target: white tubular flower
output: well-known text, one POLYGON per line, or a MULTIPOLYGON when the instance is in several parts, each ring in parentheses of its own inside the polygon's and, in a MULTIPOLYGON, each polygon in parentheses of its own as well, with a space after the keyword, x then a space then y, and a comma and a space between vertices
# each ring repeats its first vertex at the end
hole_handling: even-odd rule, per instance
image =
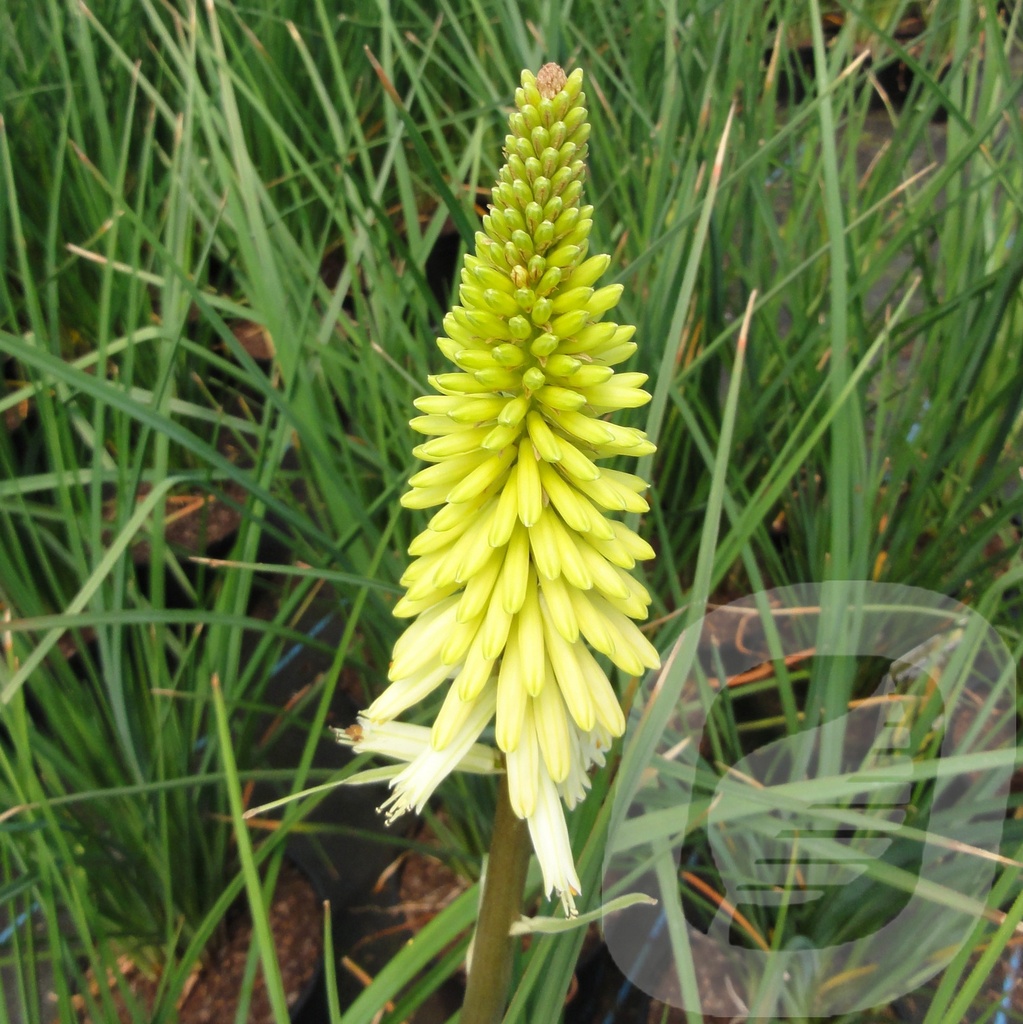
POLYGON ((411 427, 425 439, 413 451, 426 466, 411 476, 404 507, 435 510, 425 530, 412 541, 396 616, 412 620, 395 644, 389 671, 390 687, 367 708, 349 744, 409 763, 391 782, 393 793, 383 806, 389 821, 410 809, 418 811, 451 770, 506 770, 512 810, 527 821, 548 894, 556 890, 570 915, 579 889, 561 801, 571 809, 586 796, 590 772, 626 725, 606 664, 632 675, 660 666, 657 652, 635 623, 646 618, 651 597, 629 571, 655 553, 648 543, 612 515, 647 512, 645 480, 600 464, 611 457, 643 457, 656 449, 640 429, 611 422, 608 415, 646 404, 645 374, 614 369, 634 352, 633 327, 604 320, 623 292, 619 283, 597 287, 611 257, 588 254, 593 207, 583 202, 589 127, 580 69, 569 75, 550 63, 536 75, 523 72, 505 142, 505 163, 492 190, 492 204, 461 271, 460 302, 446 315, 437 345, 457 369, 428 379, 435 393, 418 398, 411 427), (429 697, 450 680, 432 730, 391 721, 429 697), (496 751, 475 743, 494 718, 496 751))
POLYGON ((577 913, 573 897, 580 894, 581 886, 575 867, 563 808, 555 785, 541 760, 539 765, 535 809, 527 819, 531 840, 540 865, 544 881, 545 893, 549 898, 555 891, 560 898, 566 916, 572 917, 577 913))
POLYGON ((588 772, 594 765, 602 767, 605 762, 605 753, 610 747, 612 740, 610 733, 598 724, 592 731, 584 732, 575 728, 571 728, 571 740, 573 751, 569 773, 565 780, 557 786, 560 796, 570 810, 583 800, 591 785, 588 772))
POLYGON ((436 749, 431 740, 432 729, 407 723, 393 722, 378 724, 360 716, 357 725, 347 730, 335 730, 339 741, 351 746, 356 753, 374 753, 396 760, 407 761, 409 765, 390 781, 391 795, 381 806, 389 823, 410 809, 420 813, 437 786, 455 769, 481 774, 499 772, 501 768, 496 750, 475 742, 492 717, 496 706, 496 689, 493 685, 485 689, 463 717, 449 743, 441 750, 436 749))

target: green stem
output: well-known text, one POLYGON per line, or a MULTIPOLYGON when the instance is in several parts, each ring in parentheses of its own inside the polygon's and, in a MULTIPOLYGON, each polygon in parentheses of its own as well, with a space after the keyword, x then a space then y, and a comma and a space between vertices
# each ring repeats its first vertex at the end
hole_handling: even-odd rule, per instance
POLYGON ((506 776, 501 776, 489 857, 473 948, 465 998, 459 1020, 461 1024, 499 1024, 503 1017, 511 975, 514 941, 509 934, 511 926, 519 918, 531 847, 527 824, 515 815, 510 805, 506 776))

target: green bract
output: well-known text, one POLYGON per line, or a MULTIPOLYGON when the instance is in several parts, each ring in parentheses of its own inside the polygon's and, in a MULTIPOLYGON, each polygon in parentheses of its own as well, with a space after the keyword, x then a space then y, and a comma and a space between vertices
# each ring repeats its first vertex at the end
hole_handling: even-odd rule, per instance
POLYGON ((493 189, 493 203, 461 272, 460 304, 446 316, 438 346, 458 369, 429 379, 437 394, 419 399, 411 427, 428 438, 413 453, 429 465, 411 477, 406 508, 440 508, 413 543, 396 615, 415 619, 395 644, 388 688, 366 711, 354 736, 355 746, 415 762, 395 780, 389 813, 420 809, 441 778, 454 767, 451 752, 470 748, 494 714, 514 811, 528 821, 549 891, 557 888, 569 910, 578 887, 560 800, 573 807, 588 787, 587 771, 625 726, 617 696, 591 648, 631 675, 659 666, 658 654, 632 621, 645 618, 651 598, 629 572, 637 560, 654 557, 649 545, 607 512, 646 512, 645 481, 598 465, 601 460, 623 454, 641 457, 655 450, 642 431, 610 423, 606 414, 646 404, 645 374, 613 371, 634 352, 633 327, 602 321, 621 296, 621 285, 594 286, 611 261, 607 255, 586 256, 593 208, 582 203, 589 129, 580 69, 567 78, 559 66, 548 63, 536 76, 524 71, 505 143, 506 162, 493 189), (382 726, 450 680, 428 744, 400 750, 387 742, 382 726))

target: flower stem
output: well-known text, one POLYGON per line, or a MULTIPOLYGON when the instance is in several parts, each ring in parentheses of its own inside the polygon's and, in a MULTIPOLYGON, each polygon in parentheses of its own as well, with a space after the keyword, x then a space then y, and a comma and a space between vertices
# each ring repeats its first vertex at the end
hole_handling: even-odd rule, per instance
POLYGON ((475 936, 466 993, 459 1024, 499 1024, 503 1017, 511 975, 514 939, 509 935, 510 927, 519 918, 531 846, 527 823, 514 814, 509 800, 507 776, 501 775, 497 806, 486 875, 475 936))

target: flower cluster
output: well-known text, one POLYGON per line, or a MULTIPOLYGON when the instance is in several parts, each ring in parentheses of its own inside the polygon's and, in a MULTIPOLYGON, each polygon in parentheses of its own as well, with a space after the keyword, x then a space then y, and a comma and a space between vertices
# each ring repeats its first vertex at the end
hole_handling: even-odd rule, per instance
POLYGON ((634 352, 633 328, 601 319, 619 300, 621 285, 594 286, 611 261, 605 254, 586 257, 593 207, 581 204, 589 128, 580 69, 567 76, 553 63, 535 75, 523 72, 491 208, 461 273, 460 304, 446 316, 438 346, 458 369, 429 379, 437 394, 417 399, 412 428, 428 438, 413 453, 429 465, 414 475, 401 504, 414 509, 440 508, 408 549, 413 559, 401 581, 407 589, 394 614, 414 620, 395 644, 388 688, 360 717, 358 726, 339 735, 345 742, 410 763, 391 782, 388 817, 421 807, 451 769, 500 770, 500 757, 476 741, 493 718, 514 812, 527 821, 549 894, 556 889, 570 914, 579 888, 562 807, 581 801, 589 784, 587 773, 626 724, 618 700, 596 652, 630 675, 659 665, 657 653, 632 620, 645 619, 651 598, 628 570, 655 553, 646 542, 607 512, 646 512, 643 479, 596 464, 617 455, 644 456, 655 449, 640 430, 611 423, 605 414, 647 403, 646 375, 613 370, 634 352), (432 730, 393 721, 447 682, 447 690, 432 730))

